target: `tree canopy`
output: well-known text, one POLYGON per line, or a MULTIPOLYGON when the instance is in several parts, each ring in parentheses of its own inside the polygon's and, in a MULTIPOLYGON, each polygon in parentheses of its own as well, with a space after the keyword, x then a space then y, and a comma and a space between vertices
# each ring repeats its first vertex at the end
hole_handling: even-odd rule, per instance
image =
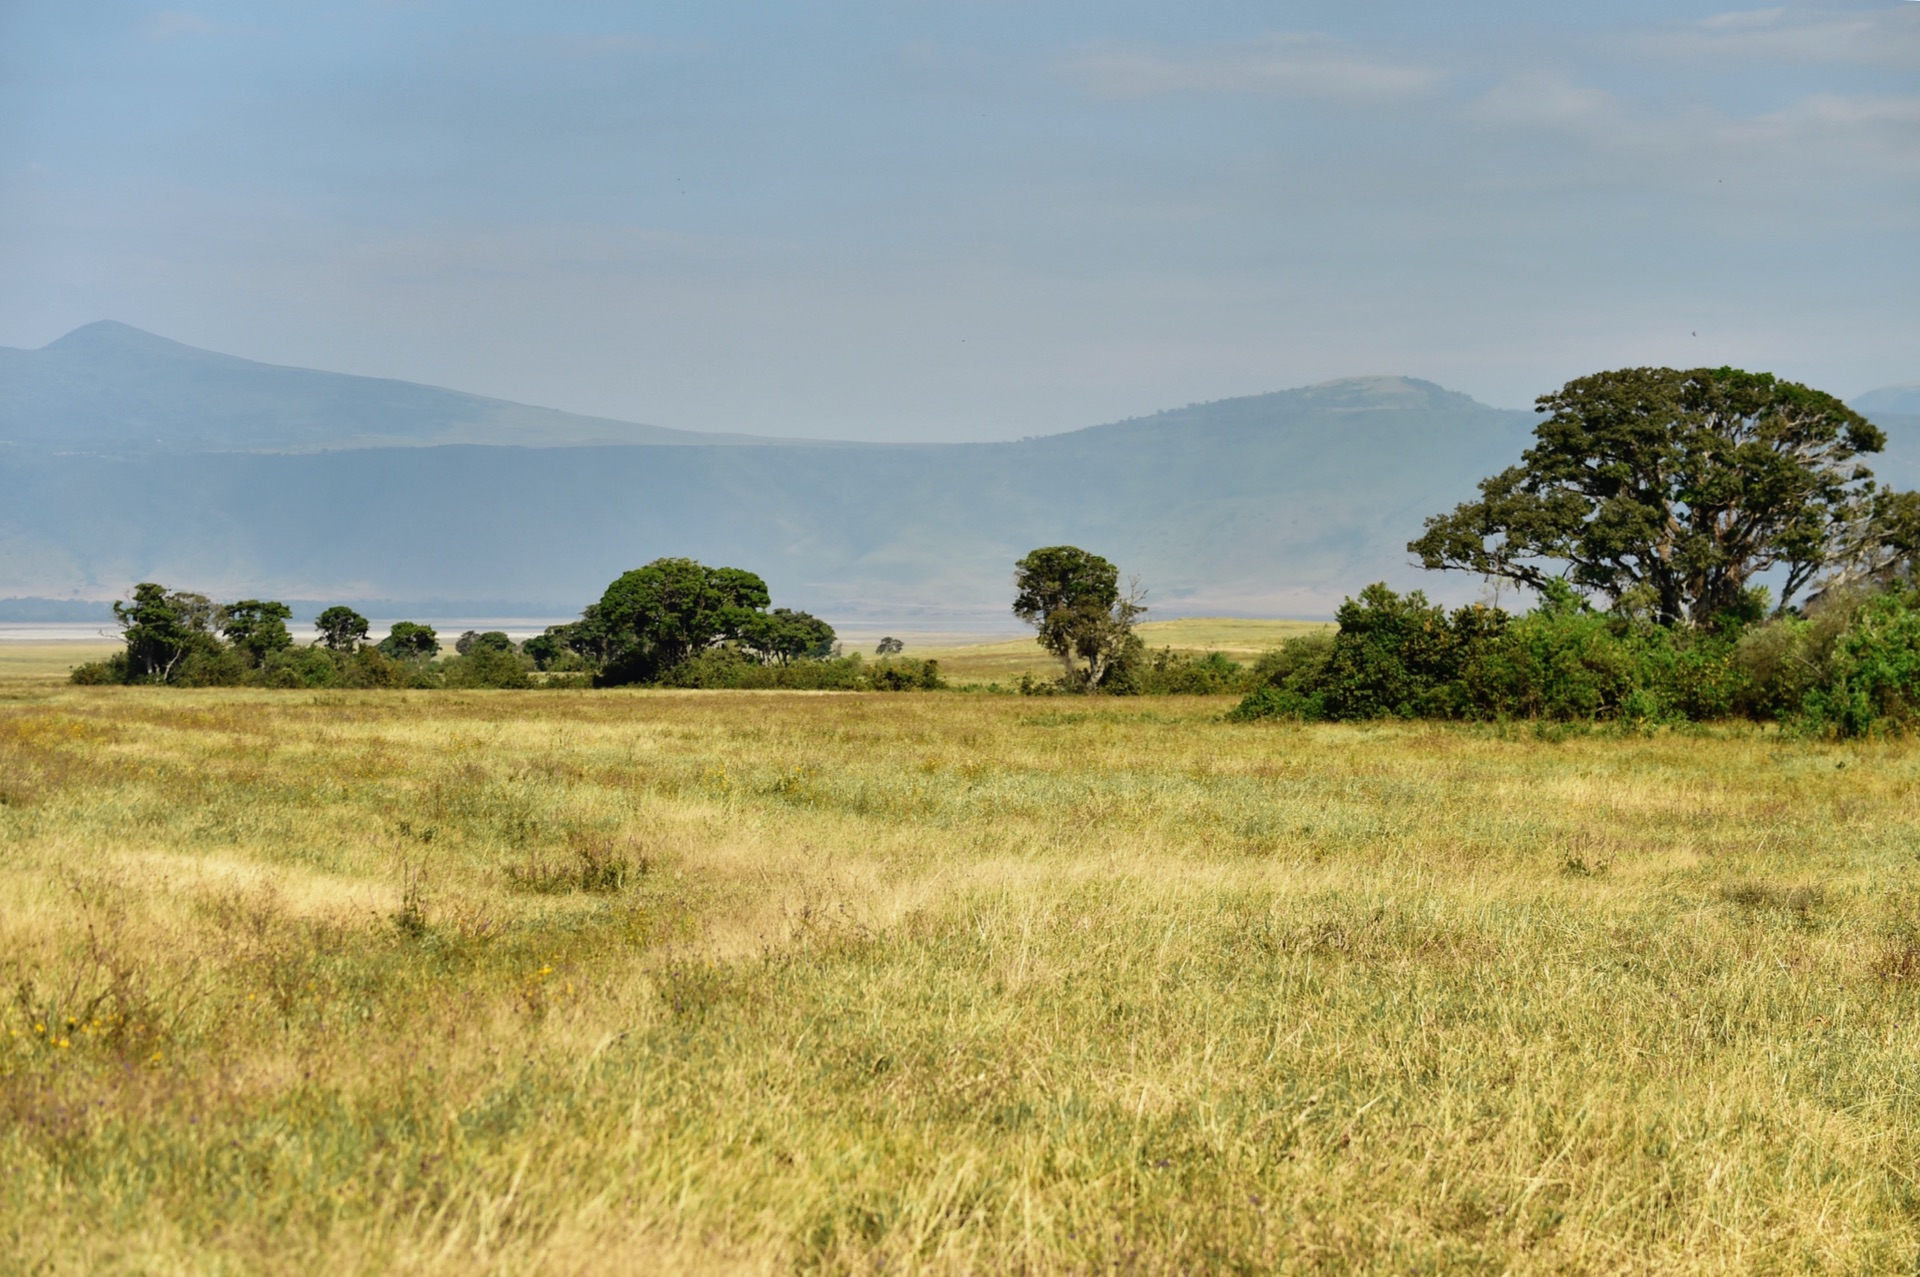
POLYGON ((1427 520, 1425 533, 1408 546, 1426 568, 1469 571, 1539 589, 1558 576, 1583 592, 1639 602, 1661 624, 1701 625, 1750 605, 1762 574, 1778 569, 1780 609, 1820 573, 1857 551, 1862 523, 1871 524, 1875 491, 1870 472, 1855 459, 1885 446, 1883 432, 1831 395, 1766 374, 1731 369, 1632 368, 1580 378, 1536 402, 1545 414, 1519 464, 1481 482, 1479 498, 1427 520))
POLYGON ((408 621, 399 621, 392 626, 387 636, 379 642, 378 651, 393 659, 424 661, 436 655, 440 649, 436 631, 430 626, 408 621))
POLYGON ((510 636, 502 631, 479 632, 470 630, 465 632, 456 640, 455 647, 456 653, 463 656, 469 655, 476 650, 512 651, 516 646, 510 636))
POLYGON ((369 624, 366 618, 345 605, 333 605, 324 610, 316 617, 315 624, 320 636, 320 642, 329 649, 338 652, 353 651, 366 640, 369 632, 369 624))
POLYGON ((808 613, 784 608, 776 608, 771 611, 756 613, 745 620, 740 629, 741 645, 763 663, 786 665, 801 659, 824 659, 832 655, 836 632, 830 624, 808 613))
POLYGON ((725 640, 739 641, 771 599, 764 580, 752 572, 728 567, 711 568, 687 558, 662 558, 623 574, 608 586, 600 601, 583 615, 580 648, 597 652, 617 681, 650 678, 685 661, 691 655, 725 640))
POLYGON ((212 632, 217 609, 205 595, 182 591, 170 591, 155 582, 141 582, 134 587, 128 600, 113 603, 114 614, 124 633, 129 675, 135 679, 169 679, 180 662, 195 651, 209 651, 219 646, 212 632))
POLYGON ((1036 548, 1016 563, 1013 614, 1036 629, 1039 644, 1062 661, 1064 684, 1084 691, 1099 687, 1137 641, 1131 632, 1134 621, 1147 610, 1139 601, 1137 582, 1122 593, 1117 568, 1107 559, 1070 545, 1036 548))
POLYGON ((277 601, 248 599, 229 604, 218 610, 218 628, 230 644, 245 655, 252 665, 259 667, 271 653, 291 647, 293 640, 286 623, 293 613, 287 605, 277 601))

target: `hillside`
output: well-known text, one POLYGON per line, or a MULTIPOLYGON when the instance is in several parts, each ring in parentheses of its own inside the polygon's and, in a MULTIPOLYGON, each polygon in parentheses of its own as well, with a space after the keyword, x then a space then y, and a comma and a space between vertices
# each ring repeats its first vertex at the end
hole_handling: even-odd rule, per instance
POLYGON ((1920 416, 1920 384, 1884 387, 1863 394, 1849 401, 1851 407, 1877 421, 1884 415, 1920 416))
MULTIPOLYGON (((705 434, 599 420, 405 383, 250 363, 102 322, 33 352, 0 349, 0 527, 0 595, 111 596, 144 578, 230 595, 435 601, 510 601, 521 614, 571 615, 617 573, 661 554, 685 554, 762 571, 781 600, 847 622, 940 628, 1003 625, 1012 560, 1033 546, 1070 541, 1105 554, 1144 579, 1157 612, 1327 616, 1344 595, 1377 578, 1456 601, 1476 596, 1478 581, 1413 569, 1403 549, 1425 518, 1471 495, 1476 480, 1517 458, 1533 420, 1408 377, 1361 378, 1204 404, 1019 442, 959 445, 827 444, 705 434)), ((1905 402, 1889 390, 1861 397, 1891 439, 1874 468, 1891 486, 1920 486, 1920 418, 1891 411, 1905 402)))
MULTIPOLYGON (((518 599, 539 610, 572 613, 620 571, 662 554, 687 554, 761 570, 782 600, 836 617, 969 624, 1003 618, 1012 560, 1036 545, 1072 541, 1106 554, 1144 579, 1161 610, 1327 615, 1343 595, 1370 580, 1423 581, 1403 551, 1423 517, 1469 495, 1475 480, 1517 454, 1532 420, 1416 380, 1372 377, 1197 406, 1055 436, 989 445, 814 445, 785 443, 539 448, 464 445, 298 452, 11 449, 0 469, 0 594, 115 594, 133 580, 152 578, 228 594, 407 599, 518 599)), ((1471 596, 1473 583, 1427 579, 1424 583, 1471 596)))
POLYGON ((0 349, 0 444, 115 454, 223 450, 295 452, 359 447, 452 444, 567 446, 584 444, 719 445, 753 440, 587 417, 399 381, 276 366, 200 350, 116 322, 98 322, 81 328, 39 350, 0 349))

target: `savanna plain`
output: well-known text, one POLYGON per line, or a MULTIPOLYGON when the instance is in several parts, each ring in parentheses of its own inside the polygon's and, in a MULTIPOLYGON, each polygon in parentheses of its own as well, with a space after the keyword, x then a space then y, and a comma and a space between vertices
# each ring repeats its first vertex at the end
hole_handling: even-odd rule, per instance
POLYGON ((1899 741, 1837 745, 1744 726, 1642 734, 1508 726, 1296 726, 1223 722, 1230 700, 622 691, 339 693, 70 687, 20 674, 0 685, 0 1267, 26 1272, 1911 1272, 1920 1226, 1920 750, 1899 741))

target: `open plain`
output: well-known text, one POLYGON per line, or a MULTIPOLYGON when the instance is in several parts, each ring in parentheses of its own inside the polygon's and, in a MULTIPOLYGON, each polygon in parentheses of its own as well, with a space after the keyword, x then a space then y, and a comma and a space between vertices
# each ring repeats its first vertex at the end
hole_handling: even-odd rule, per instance
POLYGON ((1743 727, 1641 736, 1493 727, 1228 725, 1225 701, 662 692, 332 693, 85 688, 22 679, 0 686, 0 1251, 26 1272, 1226 1271, 1861 1272, 1912 1268, 1920 1221, 1920 751, 1901 743, 1831 745, 1743 727))
MULTIPOLYGON (((1334 630, 1328 622, 1233 618, 1183 618, 1140 623, 1135 629, 1150 655, 1166 650, 1193 657, 1215 652, 1246 665, 1291 638, 1334 630)), ((938 660, 943 679, 959 686, 983 686, 996 683, 1009 688, 1017 685, 1023 674, 1042 681, 1059 677, 1060 661, 1038 646, 1031 634, 972 642, 957 636, 937 636, 930 642, 909 637, 904 653, 909 658, 938 660)))

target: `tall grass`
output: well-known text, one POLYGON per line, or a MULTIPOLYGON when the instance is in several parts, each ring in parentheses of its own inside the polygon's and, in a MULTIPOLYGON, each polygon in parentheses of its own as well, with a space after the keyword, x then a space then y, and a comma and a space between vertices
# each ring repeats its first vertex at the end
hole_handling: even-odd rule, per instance
POLYGON ((1877 1271, 1911 1268, 1920 1240, 1920 751, 1900 744, 1816 745, 1749 729, 1639 735, 1454 727, 1228 726, 1221 701, 1090 702, 739 693, 331 693, 29 688, 0 703, 0 955, 8 998, 0 1039, 0 1255, 42 1272, 1169 1271, 1877 1271))

